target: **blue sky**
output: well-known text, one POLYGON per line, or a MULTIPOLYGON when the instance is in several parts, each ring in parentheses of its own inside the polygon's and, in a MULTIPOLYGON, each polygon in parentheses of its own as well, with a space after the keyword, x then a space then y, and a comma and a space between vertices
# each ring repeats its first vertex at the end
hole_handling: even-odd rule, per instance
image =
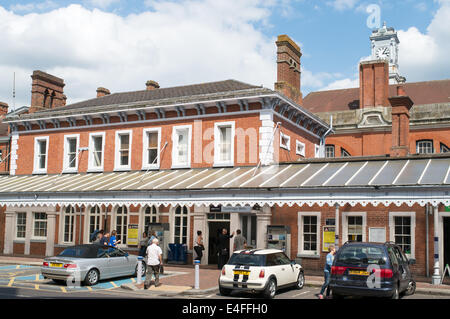
POLYGON ((359 60, 370 55, 370 28, 367 22, 370 15, 365 9, 370 5, 376 5, 380 10, 380 21, 398 30, 400 41, 400 72, 409 82, 450 78, 450 0, 375 0, 371 1, 361 0, 183 0, 177 1, 155 0, 104 0, 58 1, 54 0, 22 1, 0 0, 0 42, 5 44, 0 53, 0 100, 13 104, 11 95, 13 72, 16 72, 16 106, 29 105, 32 71, 39 69, 64 78, 69 103, 94 97, 96 88, 103 85, 113 92, 144 89, 146 80, 156 80, 164 87, 234 78, 238 80, 271 88, 276 80, 276 48, 274 42, 278 34, 287 34, 301 45, 302 53, 302 90, 304 94, 313 91, 357 86, 357 68, 359 60))

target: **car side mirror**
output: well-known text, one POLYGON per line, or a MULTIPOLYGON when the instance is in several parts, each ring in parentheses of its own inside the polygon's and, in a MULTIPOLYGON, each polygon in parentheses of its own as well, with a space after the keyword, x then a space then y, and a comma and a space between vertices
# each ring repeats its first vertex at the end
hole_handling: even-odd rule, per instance
POLYGON ((412 265, 416 264, 416 259, 409 259, 408 262, 409 265, 412 265))

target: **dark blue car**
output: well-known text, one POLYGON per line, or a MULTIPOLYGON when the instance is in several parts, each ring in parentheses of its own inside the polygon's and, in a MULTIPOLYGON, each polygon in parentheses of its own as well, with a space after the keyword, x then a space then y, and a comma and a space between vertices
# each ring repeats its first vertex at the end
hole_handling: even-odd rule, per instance
POLYGON ((415 293, 416 284, 412 276, 410 269, 410 265, 415 263, 415 259, 408 259, 399 246, 394 243, 389 242, 385 243, 374 243, 348 242, 339 249, 334 259, 331 273, 330 286, 332 292, 333 298, 339 298, 343 296, 355 296, 386 297, 397 299, 402 295, 411 295, 415 293))

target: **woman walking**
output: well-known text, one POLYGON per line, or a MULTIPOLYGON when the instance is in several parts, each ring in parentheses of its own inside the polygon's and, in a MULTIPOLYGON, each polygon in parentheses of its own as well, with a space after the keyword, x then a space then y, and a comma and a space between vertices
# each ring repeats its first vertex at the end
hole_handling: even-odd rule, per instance
POLYGON ((326 261, 324 269, 324 277, 325 281, 318 296, 320 300, 321 299, 324 299, 323 293, 325 292, 325 288, 327 290, 326 295, 327 298, 329 298, 330 292, 329 284, 330 282, 331 269, 336 251, 335 246, 331 244, 328 248, 329 253, 328 253, 326 257, 326 261))

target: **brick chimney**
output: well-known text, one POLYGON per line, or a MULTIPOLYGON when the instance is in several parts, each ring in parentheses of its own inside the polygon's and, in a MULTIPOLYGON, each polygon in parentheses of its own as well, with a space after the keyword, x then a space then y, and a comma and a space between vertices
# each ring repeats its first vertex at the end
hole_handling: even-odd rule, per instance
POLYGON ((302 104, 301 82, 300 59, 302 54, 299 46, 287 35, 279 35, 276 42, 277 48, 277 81, 275 84, 275 90, 281 93, 298 104, 302 104))
POLYGON ((152 90, 159 89, 160 87, 158 83, 158 82, 151 80, 150 80, 146 82, 146 86, 147 90, 152 90))
POLYGON ((31 113, 47 109, 51 109, 63 106, 65 105, 66 99, 64 93, 64 80, 62 79, 44 72, 38 70, 33 72, 32 77, 32 89, 31 104, 30 108, 29 113, 31 113))
POLYGON ((390 96, 389 101, 392 107, 392 145, 390 151, 390 156, 405 156, 409 154, 409 122, 410 116, 409 112, 414 103, 406 94, 402 86, 397 86, 397 96, 391 97, 390 96))
POLYGON ((109 90, 105 88, 101 87, 99 87, 99 89, 98 87, 96 91, 97 93, 97 98, 102 97, 108 95, 110 95, 111 94, 109 90))
POLYGON ((0 102, 0 119, 3 119, 8 112, 8 108, 9 108, 8 104, 4 102, 0 102))
POLYGON ((388 96, 389 92, 389 65, 387 61, 381 60, 374 61, 365 61, 360 63, 359 71, 360 73, 360 108, 367 108, 381 106, 389 106, 388 96))

